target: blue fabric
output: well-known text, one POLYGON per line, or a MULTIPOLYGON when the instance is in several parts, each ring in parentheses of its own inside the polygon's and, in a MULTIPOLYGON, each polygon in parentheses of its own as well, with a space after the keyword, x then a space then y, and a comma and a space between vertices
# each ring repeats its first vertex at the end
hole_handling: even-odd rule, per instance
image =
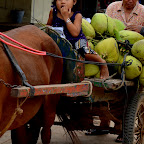
MULTIPOLYGON (((53 8, 53 17, 52 26, 55 27, 63 27, 64 29, 64 33, 66 37, 66 39, 70 41, 70 42, 73 46, 74 47, 75 46, 75 42, 76 42, 80 39, 86 39, 85 35, 82 33, 82 28, 79 35, 77 36, 79 37, 73 37, 69 32, 66 26, 66 25, 65 21, 57 17, 57 9, 55 8, 53 8)), ((80 12, 75 12, 71 18, 70 19, 72 23, 74 22, 76 14, 80 12)))
POLYGON ((144 36, 144 26, 143 26, 140 32, 140 34, 144 36))

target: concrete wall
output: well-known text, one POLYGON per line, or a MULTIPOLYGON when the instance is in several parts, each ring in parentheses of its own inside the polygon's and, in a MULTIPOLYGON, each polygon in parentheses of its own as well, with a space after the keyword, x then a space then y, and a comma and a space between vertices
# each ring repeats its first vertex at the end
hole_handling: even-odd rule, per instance
POLYGON ((48 19, 50 8, 51 10, 51 4, 52 0, 0 0, 0 23, 14 23, 12 17, 11 10, 18 9, 22 9, 26 12, 24 14, 23 21, 21 22, 26 23, 28 23, 33 22, 31 23, 35 23, 37 22, 32 19, 32 17, 33 17, 37 19, 43 23, 46 23, 48 19))
MULTIPOLYGON (((46 24, 48 19, 50 8, 51 10, 51 6, 52 0, 32 0, 31 15, 31 16, 45 24, 46 24)), ((36 23, 36 20, 35 22, 32 18, 31 21, 32 23, 36 23)))
POLYGON ((30 22, 31 16, 31 0, 0 0, 0 22, 13 23, 12 14, 11 15, 11 10, 18 9, 23 9, 25 12, 23 19, 23 23, 25 23, 30 22))

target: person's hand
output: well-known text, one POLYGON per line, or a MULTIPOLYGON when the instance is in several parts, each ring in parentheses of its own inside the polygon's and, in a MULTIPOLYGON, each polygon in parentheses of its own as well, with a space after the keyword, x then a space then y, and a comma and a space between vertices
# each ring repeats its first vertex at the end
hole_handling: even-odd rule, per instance
POLYGON ((125 30, 129 30, 134 31, 140 33, 141 30, 143 26, 139 25, 128 25, 125 29, 125 30))
POLYGON ((64 20, 68 18, 70 18, 71 10, 71 8, 66 7, 68 6, 63 6, 61 9, 61 14, 64 20))

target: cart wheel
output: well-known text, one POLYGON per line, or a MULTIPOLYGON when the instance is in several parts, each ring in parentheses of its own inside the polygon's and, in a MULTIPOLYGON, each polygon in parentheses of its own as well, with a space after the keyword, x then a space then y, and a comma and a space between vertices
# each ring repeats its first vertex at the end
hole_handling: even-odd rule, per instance
POLYGON ((144 144, 144 95, 142 94, 136 94, 131 100, 128 106, 125 118, 124 129, 124 144, 144 144))

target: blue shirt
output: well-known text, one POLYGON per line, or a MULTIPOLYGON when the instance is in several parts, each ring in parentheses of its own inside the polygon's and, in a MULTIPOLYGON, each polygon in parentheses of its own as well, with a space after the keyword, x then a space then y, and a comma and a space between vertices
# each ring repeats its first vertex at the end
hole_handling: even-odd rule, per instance
MULTIPOLYGON (((57 17, 57 9, 55 8, 53 8, 53 17, 52 26, 55 27, 63 27, 64 29, 64 33, 66 37, 67 41, 68 39, 70 43, 74 46, 76 42, 80 39, 86 39, 85 35, 82 33, 82 29, 81 28, 80 33, 77 37, 73 37, 69 32, 66 26, 66 25, 65 21, 57 17)), ((74 22, 76 14, 80 12, 75 12, 70 19, 72 23, 74 22)))

